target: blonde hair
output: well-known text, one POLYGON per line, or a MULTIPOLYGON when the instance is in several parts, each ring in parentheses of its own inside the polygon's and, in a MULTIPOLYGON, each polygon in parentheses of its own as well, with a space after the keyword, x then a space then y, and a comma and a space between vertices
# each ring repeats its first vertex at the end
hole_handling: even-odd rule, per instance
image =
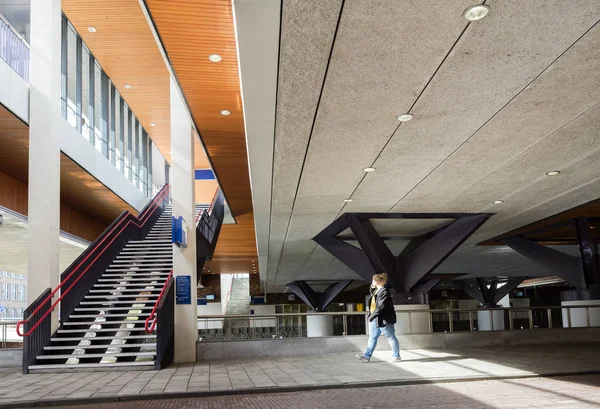
POLYGON ((387 283, 388 279, 388 275, 385 273, 380 273, 382 274, 377 274, 373 275, 373 279, 378 285, 385 286, 387 283))

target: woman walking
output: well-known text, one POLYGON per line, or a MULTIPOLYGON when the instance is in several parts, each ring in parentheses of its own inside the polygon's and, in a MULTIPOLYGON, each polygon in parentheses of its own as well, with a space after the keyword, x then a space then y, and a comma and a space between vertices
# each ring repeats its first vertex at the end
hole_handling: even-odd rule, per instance
POLYGON ((355 355, 358 359, 364 362, 369 362, 376 347, 379 336, 382 332, 387 339, 392 349, 392 357, 388 362, 401 362, 398 340, 395 335, 396 314, 394 308, 392 298, 386 287, 387 281, 387 274, 374 274, 371 287, 372 292, 368 302, 369 308, 369 339, 367 349, 363 355, 355 355))

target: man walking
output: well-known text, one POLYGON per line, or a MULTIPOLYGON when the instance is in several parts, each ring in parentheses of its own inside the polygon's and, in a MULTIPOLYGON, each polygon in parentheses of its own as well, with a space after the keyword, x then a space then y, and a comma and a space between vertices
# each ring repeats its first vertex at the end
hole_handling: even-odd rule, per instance
POLYGON ((387 281, 387 274, 374 274, 371 287, 374 290, 371 295, 368 302, 369 308, 369 339, 367 349, 363 355, 355 355, 358 359, 364 362, 369 362, 377 344, 378 338, 382 332, 386 338, 392 349, 392 358, 387 362, 400 362, 399 343, 395 335, 396 314, 394 308, 392 298, 386 287, 387 281))

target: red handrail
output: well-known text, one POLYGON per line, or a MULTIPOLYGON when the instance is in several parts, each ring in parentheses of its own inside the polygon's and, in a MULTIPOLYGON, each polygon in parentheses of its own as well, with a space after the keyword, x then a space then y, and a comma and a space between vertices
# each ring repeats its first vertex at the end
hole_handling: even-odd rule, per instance
POLYGON ((205 212, 210 213, 210 212, 213 208, 217 197, 219 192, 219 188, 217 188, 214 195, 210 205, 208 209, 201 209, 198 213, 195 220, 196 224, 197 224, 203 212, 205 212))
POLYGON ((165 282, 157 300, 152 311, 145 321, 145 333, 151 333, 154 331, 156 324, 158 320, 155 316, 158 306, 163 296, 167 286, 173 274, 173 270, 171 270, 165 282), (152 325, 148 329, 149 321, 154 318, 152 325))
POLYGON ((80 274, 72 283, 51 306, 41 318, 31 327, 27 333, 21 334, 21 326, 32 318, 54 295, 62 287, 64 283, 72 277, 75 273, 88 259, 92 254, 117 228, 125 220, 127 215, 120 220, 111 230, 87 255, 72 271, 32 313, 29 318, 19 321, 16 326, 16 331, 19 336, 25 337, 30 335, 53 310, 79 280, 89 269, 98 258, 105 252, 107 247, 112 244, 123 230, 128 227, 130 223, 134 223, 139 228, 143 227, 147 221, 152 211, 157 207, 159 202, 164 199, 170 188, 167 184, 167 188, 157 195, 146 209, 146 214, 140 214, 141 218, 137 218, 141 225, 134 220, 129 220, 113 238, 84 270, 80 274))

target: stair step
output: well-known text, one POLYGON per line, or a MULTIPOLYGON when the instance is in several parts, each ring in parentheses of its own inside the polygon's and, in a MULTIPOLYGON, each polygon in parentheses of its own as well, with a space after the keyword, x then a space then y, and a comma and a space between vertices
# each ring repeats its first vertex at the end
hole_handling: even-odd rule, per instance
MULTIPOLYGON (((153 303, 151 304, 156 304, 156 298, 158 297, 154 297, 142 296, 145 298, 152 298, 147 300, 140 300, 118 301, 105 300, 93 301, 84 301, 80 302, 80 305, 106 305, 125 304, 129 305, 131 304, 135 305, 153 303)), ((104 298, 103 296, 98 298, 104 298)), ((95 296, 91 296, 95 298, 95 296)))
POLYGON ((139 362, 125 362, 107 363, 73 364, 62 364, 40 365, 31 365, 27 368, 31 371, 58 370, 63 370, 74 369, 78 370, 95 369, 127 368, 134 367, 139 367, 139 369, 146 369, 144 368, 153 369, 155 366, 155 361, 141 361, 139 362))
POLYGON ((123 293, 133 293, 143 295, 147 295, 145 294, 140 294, 143 292, 145 293, 160 292, 161 288, 149 288, 151 289, 143 290, 138 289, 136 290, 130 290, 126 289, 118 290, 113 289, 101 290, 91 290, 88 292, 93 293, 112 293, 110 294, 105 294, 108 295, 118 295, 120 294, 115 294, 116 292, 125 294, 123 293))
POLYGON ((151 356, 155 356, 157 352, 130 352, 126 353, 116 353, 94 354, 88 354, 74 355, 70 354, 62 355, 39 355, 36 357, 38 360, 53 359, 70 359, 93 358, 116 357, 130 357, 151 356))
POLYGON ((66 346, 68 345, 60 346, 47 346, 43 349, 49 351, 55 350, 75 349, 88 349, 121 348, 130 348, 139 347, 156 348, 156 343, 142 343, 140 344, 113 344, 91 345, 76 345, 66 346))
POLYGON ((138 254, 142 255, 151 254, 164 254, 171 255, 173 254, 172 247, 167 248, 169 249, 141 249, 143 250, 137 249, 125 249, 119 254, 122 254, 128 256, 132 256, 138 254))
MULTIPOLYGON (((154 295, 155 294, 130 294, 132 295, 124 294, 118 295, 87 295, 83 298, 88 299, 93 299, 106 300, 107 302, 111 302, 110 298, 111 299, 130 298, 148 298, 150 299, 154 298, 158 298, 158 294, 154 295)), ((126 301, 128 302, 135 303, 135 299, 126 301)))
POLYGON ((138 266, 142 266, 142 264, 153 263, 172 263, 173 260, 168 258, 162 258, 164 259, 139 260, 135 261, 135 262, 131 260, 114 260, 112 265, 110 266, 117 265, 118 262, 122 267, 122 264, 130 265, 131 266, 136 266, 133 264, 137 264, 138 266))
POLYGON ((145 307, 125 307, 121 308, 117 307, 109 307, 87 308, 75 308, 74 310, 75 312, 96 311, 121 311, 129 309, 132 310, 146 310, 150 311, 155 307, 149 306, 145 307))
POLYGON ((141 271, 158 272, 169 272, 171 271, 173 267, 171 266, 166 266, 158 268, 157 267, 149 268, 124 268, 124 266, 117 266, 120 268, 110 268, 105 271, 107 272, 131 272, 133 273, 141 271))
POLYGON ((155 339, 157 335, 129 335, 131 336, 111 337, 75 337, 55 338, 51 338, 51 342, 68 342, 88 340, 131 340, 136 339, 134 340, 145 339, 155 339))
POLYGON ((170 240, 151 240, 153 241, 145 240, 131 240, 133 241, 129 241, 129 243, 138 244, 158 243, 172 243, 172 241, 170 240))
POLYGON ((57 330, 58 333, 87 333, 110 332, 145 332, 145 328, 143 326, 138 328, 114 328, 108 329, 104 328, 98 329, 88 329, 90 328, 82 329, 65 329, 57 330))
POLYGON ((115 314, 95 314, 77 315, 79 314, 71 315, 69 317, 70 319, 87 318, 98 318, 111 317, 115 318, 134 317, 140 317, 147 318, 151 314, 147 312, 148 313, 137 313, 115 314))
MULTIPOLYGON (((111 282, 115 282, 119 283, 126 282, 147 282, 152 279, 152 277, 140 278, 121 277, 123 278, 102 278, 98 279, 98 282, 108 283, 111 282)), ((166 278, 164 277, 156 277, 153 279, 158 280, 166 280, 166 278)))
MULTIPOLYGON (((61 325, 66 326, 76 326, 109 325, 133 324, 137 323, 144 322, 144 320, 126 320, 122 321, 95 321, 73 322, 65 322, 61 325)), ((94 330, 90 330, 87 332, 94 332, 94 330)))
POLYGON ((168 277, 169 273, 154 273, 150 272, 142 273, 127 273, 125 272, 121 274, 104 274, 101 276, 102 278, 107 277, 147 277, 145 276, 152 277, 168 277))
POLYGON ((149 287, 154 287, 158 286, 163 285, 166 280, 161 280, 163 281, 158 281, 155 283, 142 283, 120 284, 96 284, 95 283, 94 288, 116 288, 114 289, 121 287, 125 288, 132 287, 138 287, 144 289, 142 288, 149 287))
POLYGON ((160 258, 166 258, 167 255, 172 255, 172 253, 168 253, 164 252, 166 253, 148 253, 136 255, 119 255, 115 258, 118 259, 126 259, 131 262, 131 259, 137 259, 142 258, 146 259, 151 258, 149 259, 160 258))

